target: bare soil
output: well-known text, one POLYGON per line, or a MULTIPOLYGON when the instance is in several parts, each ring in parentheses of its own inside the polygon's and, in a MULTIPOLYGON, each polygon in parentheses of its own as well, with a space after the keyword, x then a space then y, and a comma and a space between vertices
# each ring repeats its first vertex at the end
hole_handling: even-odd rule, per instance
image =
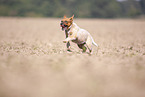
POLYGON ((65 38, 65 34, 61 29, 59 24, 61 19, 49 18, 11 18, 1 17, 0 20, 0 97, 145 97, 145 20, 137 19, 77 19, 73 20, 81 27, 89 31, 93 37, 95 41, 99 46, 99 48, 93 47, 93 54, 89 55, 86 53, 81 53, 80 49, 73 43, 71 43, 73 52, 70 53, 66 51, 66 45, 62 42, 65 38))

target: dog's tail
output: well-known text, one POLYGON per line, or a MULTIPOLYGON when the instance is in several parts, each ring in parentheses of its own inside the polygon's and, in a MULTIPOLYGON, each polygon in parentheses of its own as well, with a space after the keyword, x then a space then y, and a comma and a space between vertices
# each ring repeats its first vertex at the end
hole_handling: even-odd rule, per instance
POLYGON ((98 46, 99 45, 95 43, 94 40, 92 41, 93 45, 95 45, 97 48, 98 46))
POLYGON ((98 46, 99 45, 95 43, 92 37, 91 36, 92 40, 92 44, 96 46, 97 48, 98 46))

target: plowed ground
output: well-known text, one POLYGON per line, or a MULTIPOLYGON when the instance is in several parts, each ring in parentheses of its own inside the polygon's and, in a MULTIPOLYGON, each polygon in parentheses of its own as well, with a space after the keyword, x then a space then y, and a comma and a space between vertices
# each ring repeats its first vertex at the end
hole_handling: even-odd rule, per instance
POLYGON ((77 19, 73 20, 81 27, 89 31, 93 37, 95 41, 99 46, 99 48, 93 47, 93 53, 91 56, 86 53, 82 53, 75 43, 71 43, 73 52, 66 52, 66 45, 62 42, 65 38, 65 34, 61 29, 59 25, 61 19, 45 18, 9 18, 1 17, 0 20, 0 97, 145 97, 145 20, 121 19, 77 19))

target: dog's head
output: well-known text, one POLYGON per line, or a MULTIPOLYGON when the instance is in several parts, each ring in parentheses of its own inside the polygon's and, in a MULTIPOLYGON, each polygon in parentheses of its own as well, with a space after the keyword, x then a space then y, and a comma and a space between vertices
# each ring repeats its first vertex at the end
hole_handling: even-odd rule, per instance
POLYGON ((74 15, 72 17, 68 18, 64 15, 64 17, 61 21, 60 25, 62 28, 62 30, 68 30, 72 23, 73 23, 73 19, 74 15))

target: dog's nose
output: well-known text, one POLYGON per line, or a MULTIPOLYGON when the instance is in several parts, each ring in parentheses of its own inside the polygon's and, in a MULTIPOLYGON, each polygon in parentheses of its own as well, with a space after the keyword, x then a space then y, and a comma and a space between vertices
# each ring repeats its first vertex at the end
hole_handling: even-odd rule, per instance
POLYGON ((60 23, 61 26, 63 23, 60 23))

